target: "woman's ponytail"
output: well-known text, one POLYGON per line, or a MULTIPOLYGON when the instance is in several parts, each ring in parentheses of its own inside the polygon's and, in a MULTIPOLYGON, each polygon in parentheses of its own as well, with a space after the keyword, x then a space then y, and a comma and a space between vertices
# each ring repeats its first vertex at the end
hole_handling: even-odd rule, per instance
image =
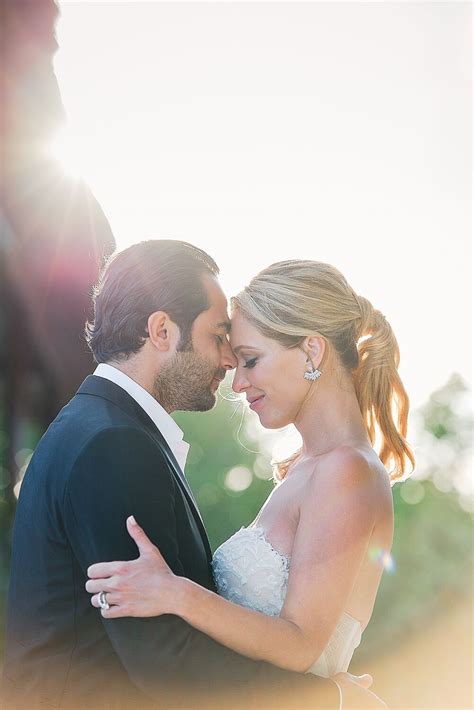
POLYGON ((359 404, 367 429, 371 443, 376 444, 377 428, 380 434, 380 444, 379 455, 382 462, 388 467, 392 480, 397 480, 405 473, 408 461, 414 468, 414 456, 406 440, 409 400, 399 375, 398 370, 400 355, 397 341, 390 325, 381 312, 373 308, 369 301, 363 297, 355 296, 360 310, 360 323, 357 341, 358 359, 358 366, 353 372, 354 385, 359 404))

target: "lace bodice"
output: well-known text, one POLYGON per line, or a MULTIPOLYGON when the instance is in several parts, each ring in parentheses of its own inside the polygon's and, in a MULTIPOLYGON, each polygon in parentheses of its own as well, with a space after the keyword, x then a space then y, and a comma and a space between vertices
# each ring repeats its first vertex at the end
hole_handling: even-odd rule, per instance
MULTIPOLYGON (((213 559, 213 570, 216 586, 220 595, 233 602, 272 616, 278 616, 283 606, 287 590, 290 567, 290 559, 273 548, 267 539, 263 527, 242 528, 216 550, 213 559)), ((361 642, 361 623, 344 612, 335 629, 324 651, 308 671, 320 676, 328 677, 338 672, 347 670, 354 651, 361 642)))

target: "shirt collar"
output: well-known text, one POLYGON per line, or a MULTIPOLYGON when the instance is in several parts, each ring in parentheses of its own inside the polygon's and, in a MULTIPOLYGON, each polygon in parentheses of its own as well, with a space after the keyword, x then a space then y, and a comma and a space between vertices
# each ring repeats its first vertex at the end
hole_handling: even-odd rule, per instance
POLYGON ((113 382, 127 392, 142 408, 147 413, 159 430, 170 447, 182 470, 184 470, 189 449, 189 444, 183 440, 184 433, 172 418, 152 395, 130 377, 113 366, 105 363, 100 363, 97 367, 93 374, 113 382))

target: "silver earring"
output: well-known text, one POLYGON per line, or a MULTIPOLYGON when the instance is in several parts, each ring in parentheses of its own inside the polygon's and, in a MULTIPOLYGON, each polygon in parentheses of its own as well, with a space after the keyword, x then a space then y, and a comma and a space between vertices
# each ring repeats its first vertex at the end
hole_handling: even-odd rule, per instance
POLYGON ((322 374, 322 373, 319 369, 315 368, 314 367, 313 363, 311 361, 311 370, 304 373, 304 378, 309 381, 313 382, 320 378, 322 374))

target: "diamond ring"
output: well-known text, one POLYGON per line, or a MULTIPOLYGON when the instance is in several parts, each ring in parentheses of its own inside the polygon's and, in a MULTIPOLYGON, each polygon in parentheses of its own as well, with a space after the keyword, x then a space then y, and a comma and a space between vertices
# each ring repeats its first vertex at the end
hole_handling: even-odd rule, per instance
POLYGON ((100 608, 106 610, 110 609, 110 606, 107 601, 106 596, 106 592, 102 591, 101 591, 98 596, 98 600, 100 608))

